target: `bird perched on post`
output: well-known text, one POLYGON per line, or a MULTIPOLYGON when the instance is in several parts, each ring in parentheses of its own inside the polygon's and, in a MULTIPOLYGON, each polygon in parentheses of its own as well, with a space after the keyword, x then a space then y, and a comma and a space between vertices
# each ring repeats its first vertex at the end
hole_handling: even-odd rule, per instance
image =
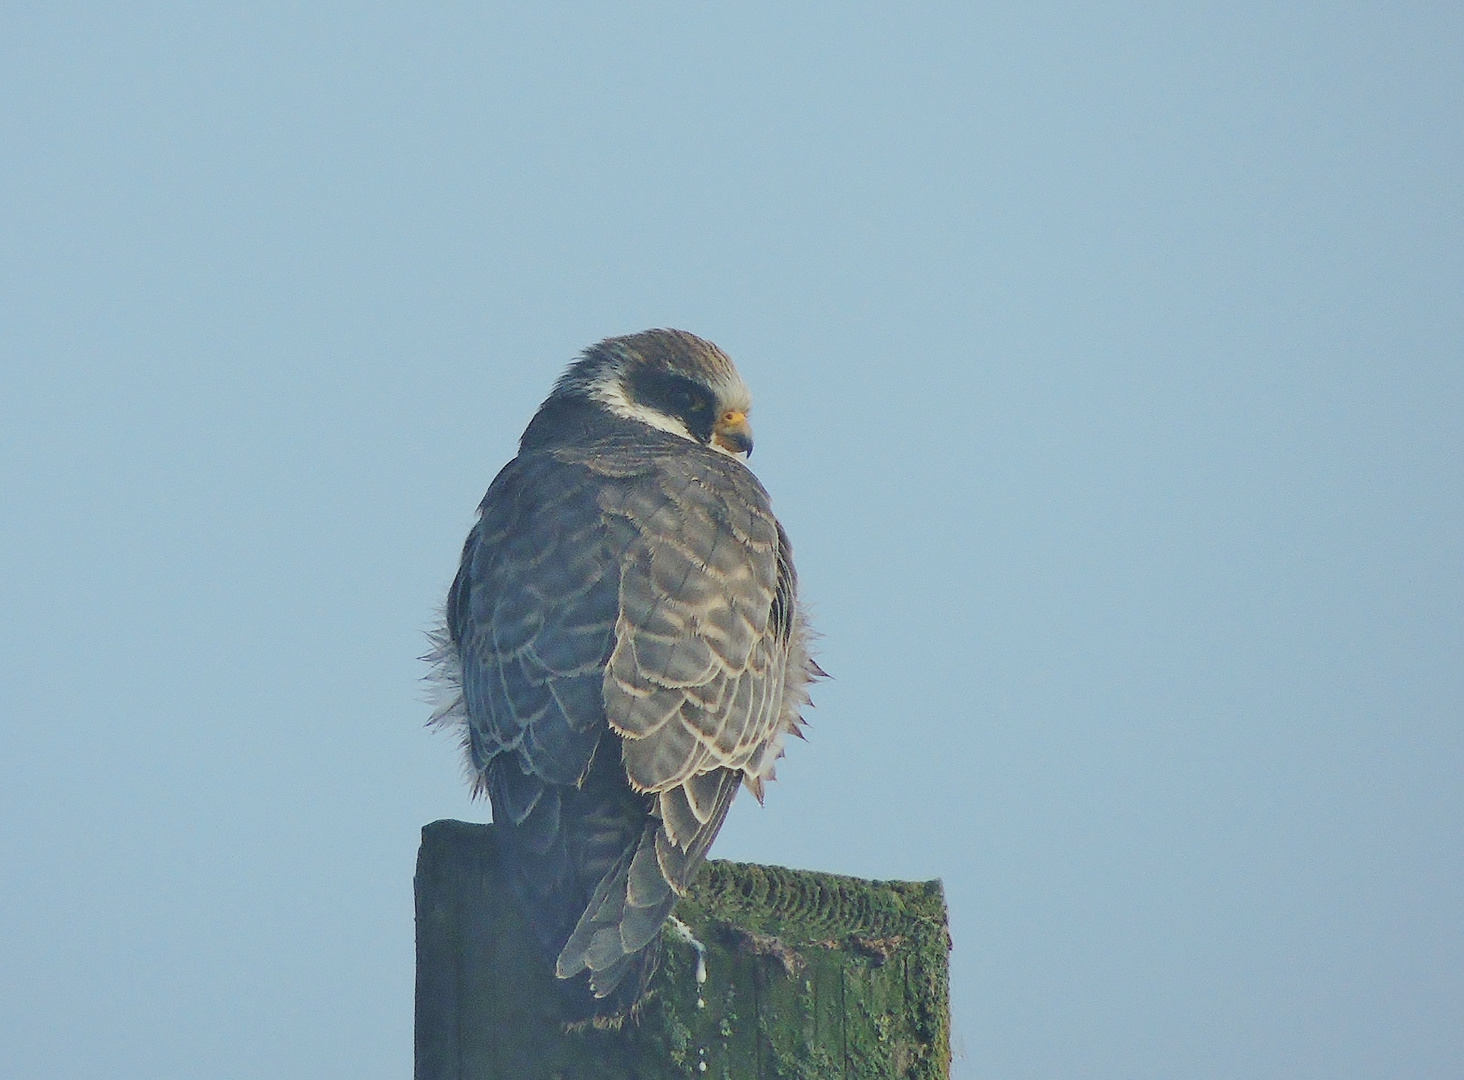
POLYGON ((566 1019, 620 1018, 640 1000, 658 961, 662 925, 694 877, 741 786, 761 800, 786 735, 798 735, 810 680, 823 674, 811 658, 789 541, 772 512, 767 493, 744 463, 751 452, 750 394, 730 359, 713 344, 683 331, 662 329, 601 341, 569 366, 523 432, 518 454, 493 480, 466 543, 433 655, 449 693, 433 721, 460 725, 475 793, 488 793, 529 922, 564 988, 566 1019))

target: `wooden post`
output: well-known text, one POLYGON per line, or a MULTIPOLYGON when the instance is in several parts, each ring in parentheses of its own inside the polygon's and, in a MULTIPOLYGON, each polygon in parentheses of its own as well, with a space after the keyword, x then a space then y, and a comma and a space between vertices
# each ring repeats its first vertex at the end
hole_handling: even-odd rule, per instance
POLYGON ((669 931, 653 995, 638 1017, 619 1030, 566 1031, 556 1018, 553 976, 536 953, 499 864, 499 849, 493 826, 441 820, 424 827, 415 882, 417 923, 416 1080, 829 1080, 933 1079, 949 1074, 948 928, 941 882, 883 882, 724 861, 709 862, 676 912, 706 948, 705 983, 696 982, 696 949, 669 931))

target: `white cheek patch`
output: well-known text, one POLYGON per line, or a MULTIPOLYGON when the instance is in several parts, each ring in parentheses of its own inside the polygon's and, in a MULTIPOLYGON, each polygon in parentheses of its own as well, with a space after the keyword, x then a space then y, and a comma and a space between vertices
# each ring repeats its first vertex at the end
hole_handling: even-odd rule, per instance
MULTIPOLYGON (((749 455, 723 447, 716 439, 704 443, 691 432, 683 420, 630 399, 625 392, 623 364, 608 366, 586 388, 587 392, 613 414, 624 419, 636 421, 710 448, 737 461, 745 463, 749 455)), ((751 408, 751 395, 738 375, 733 370, 719 384, 721 407, 748 413, 751 408)))
POLYGON ((633 420, 700 444, 700 440, 693 435, 682 420, 631 400, 627 397, 621 379, 621 370, 618 366, 607 371, 588 388, 591 395, 615 415, 625 419, 633 420))

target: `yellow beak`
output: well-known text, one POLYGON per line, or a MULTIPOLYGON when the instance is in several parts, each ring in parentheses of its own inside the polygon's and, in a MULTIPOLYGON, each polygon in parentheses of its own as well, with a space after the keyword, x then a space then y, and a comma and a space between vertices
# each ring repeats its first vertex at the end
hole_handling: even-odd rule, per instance
POLYGON ((721 415, 713 427, 713 442, 733 453, 750 455, 753 448, 752 433, 745 414, 740 411, 728 410, 721 415))

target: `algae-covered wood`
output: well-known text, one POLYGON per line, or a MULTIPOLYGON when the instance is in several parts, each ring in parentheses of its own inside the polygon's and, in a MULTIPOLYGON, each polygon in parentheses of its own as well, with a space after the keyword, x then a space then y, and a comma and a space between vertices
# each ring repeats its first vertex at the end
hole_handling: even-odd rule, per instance
POLYGON ((869 1080, 947 1077, 949 1061, 948 932, 941 883, 882 882, 712 860, 675 911, 705 947, 705 982, 698 982, 695 946, 668 931, 661 969, 641 1015, 618 1030, 566 1031, 556 1018, 554 978, 534 949, 501 869, 494 827, 442 820, 424 828, 416 879, 417 933, 416 1080, 657 1080, 688 1077, 727 1080, 869 1080))

